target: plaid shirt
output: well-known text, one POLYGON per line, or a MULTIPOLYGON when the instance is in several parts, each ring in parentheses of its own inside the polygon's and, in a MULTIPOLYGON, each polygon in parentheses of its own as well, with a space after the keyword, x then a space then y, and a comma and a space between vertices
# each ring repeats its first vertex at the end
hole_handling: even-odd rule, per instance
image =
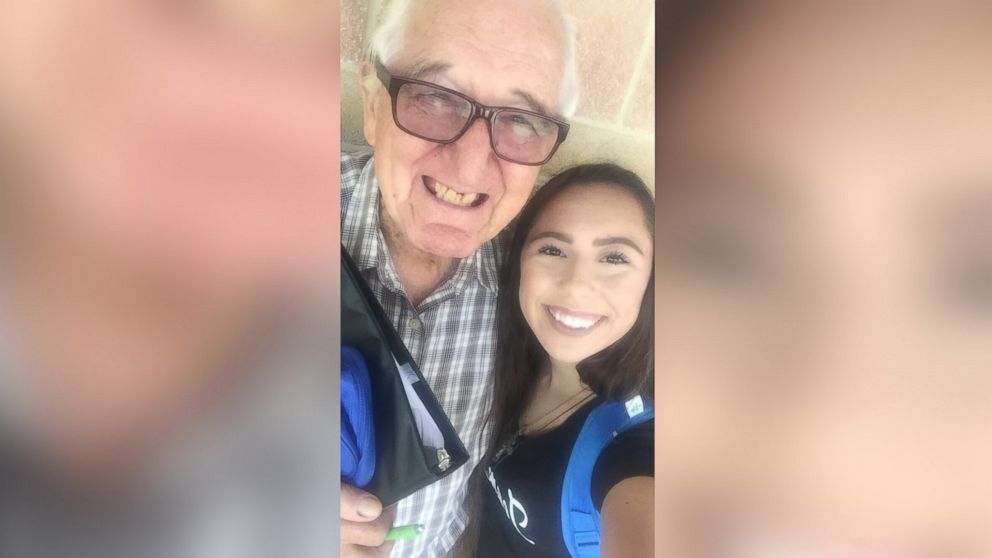
POLYGON ((491 382, 496 340, 495 321, 498 281, 499 240, 487 242, 471 256, 460 260, 453 275, 416 307, 409 302, 394 267, 381 231, 379 218, 380 196, 371 154, 366 153, 341 153, 341 177, 342 241, 415 360, 469 453, 471 461, 447 477, 424 488, 399 503, 396 525, 423 524, 426 531, 413 541, 398 541, 391 556, 437 558, 447 554, 463 531, 467 518, 464 507, 468 478, 484 451, 480 438, 483 421, 491 403, 491 382))

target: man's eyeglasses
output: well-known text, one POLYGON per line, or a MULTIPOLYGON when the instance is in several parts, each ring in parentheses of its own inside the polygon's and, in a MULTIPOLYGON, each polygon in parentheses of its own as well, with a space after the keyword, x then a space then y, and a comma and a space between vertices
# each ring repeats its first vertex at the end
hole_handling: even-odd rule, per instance
POLYGON ((377 76, 390 93, 393 118, 399 129, 424 140, 445 144, 456 142, 470 127, 477 118, 483 118, 487 122, 492 149, 497 156, 505 160, 524 165, 541 165, 547 162, 567 136, 569 123, 532 111, 507 107, 492 107, 481 104, 462 93, 427 82, 393 76, 380 61, 376 60, 375 65, 377 76))

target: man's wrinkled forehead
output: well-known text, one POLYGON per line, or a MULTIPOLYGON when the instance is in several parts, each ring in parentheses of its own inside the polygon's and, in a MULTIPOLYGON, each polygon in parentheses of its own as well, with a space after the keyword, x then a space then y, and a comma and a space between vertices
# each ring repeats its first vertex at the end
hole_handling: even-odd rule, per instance
POLYGON ((471 95, 491 92, 499 97, 501 102, 508 102, 546 114, 557 115, 565 57, 564 50, 565 38, 560 16, 552 8, 550 3, 528 0, 527 5, 512 1, 502 2, 452 2, 434 0, 426 2, 415 2, 411 8, 400 51, 396 54, 394 66, 408 77, 430 81, 442 81, 471 95))
MULTIPOLYGON (((447 75, 453 70, 453 64, 440 60, 425 59, 415 63, 404 72, 404 76, 413 79, 436 82, 452 76, 447 75)), ((515 87, 509 90, 510 97, 530 110, 545 115, 563 119, 565 118, 556 110, 554 106, 540 100, 525 89, 515 87)))

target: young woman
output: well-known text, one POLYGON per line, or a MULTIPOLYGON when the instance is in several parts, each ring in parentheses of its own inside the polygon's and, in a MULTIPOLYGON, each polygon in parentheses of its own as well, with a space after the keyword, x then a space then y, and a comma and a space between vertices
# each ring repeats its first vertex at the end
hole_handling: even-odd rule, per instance
MULTIPOLYGON (((478 541, 473 555, 481 558, 501 556, 570 556, 562 521, 563 482, 577 439, 592 412, 610 401, 646 405, 653 381, 653 298, 654 200, 647 186, 634 174, 613 164, 579 165, 557 175, 539 190, 518 219, 501 282, 498 357, 491 428, 492 442, 476 475, 479 503, 474 507, 478 541)), ((601 514, 601 556, 652 556, 653 536, 653 423, 652 419, 622 432, 596 458, 589 490, 597 511, 601 514)))

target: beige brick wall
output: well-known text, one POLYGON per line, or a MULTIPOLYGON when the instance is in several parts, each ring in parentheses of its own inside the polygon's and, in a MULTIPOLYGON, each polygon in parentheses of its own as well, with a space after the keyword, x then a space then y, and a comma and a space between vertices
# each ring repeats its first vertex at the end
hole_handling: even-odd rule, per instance
MULTIPOLYGON (((565 0, 579 32, 578 59, 582 87, 580 105, 568 139, 542 173, 545 177, 566 166, 584 162, 608 160, 621 164, 637 172, 652 188, 654 183, 654 0, 565 0)), ((357 74, 366 33, 377 14, 382 0, 342 0, 341 70, 342 142, 364 143, 361 127, 361 110, 357 74)))

